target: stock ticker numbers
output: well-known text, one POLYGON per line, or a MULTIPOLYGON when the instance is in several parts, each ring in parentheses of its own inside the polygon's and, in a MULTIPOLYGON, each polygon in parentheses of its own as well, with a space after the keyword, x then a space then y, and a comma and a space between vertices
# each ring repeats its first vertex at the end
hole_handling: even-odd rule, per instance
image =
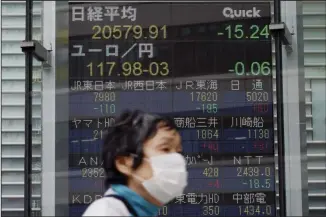
POLYGON ((100 155, 104 129, 114 124, 114 117, 126 109, 137 109, 172 116, 182 136, 184 154, 189 170, 189 184, 185 192, 160 210, 160 216, 275 216, 275 185, 274 140, 271 37, 268 28, 270 21, 270 5, 261 3, 214 3, 196 4, 164 3, 156 4, 70 3, 69 28, 69 87, 70 91, 69 104, 70 123, 69 158, 69 203, 71 217, 80 215, 91 202, 103 196, 103 180, 105 176, 100 155))

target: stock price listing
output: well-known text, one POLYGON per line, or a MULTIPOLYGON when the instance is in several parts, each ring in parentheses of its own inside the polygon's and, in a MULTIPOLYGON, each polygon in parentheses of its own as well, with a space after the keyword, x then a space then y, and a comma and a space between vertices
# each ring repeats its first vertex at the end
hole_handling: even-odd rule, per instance
POLYGON ((80 216, 89 204, 104 195, 103 180, 105 176, 100 155, 104 129, 114 123, 114 117, 126 109, 136 109, 172 116, 180 131, 183 141, 184 154, 189 170, 189 183, 185 192, 160 210, 159 216, 275 216, 275 194, 274 134, 272 75, 272 55, 271 38, 268 27, 271 18, 269 3, 208 3, 202 4, 186 3, 124 4, 102 3, 69 3, 69 157, 69 204, 70 216, 80 216))

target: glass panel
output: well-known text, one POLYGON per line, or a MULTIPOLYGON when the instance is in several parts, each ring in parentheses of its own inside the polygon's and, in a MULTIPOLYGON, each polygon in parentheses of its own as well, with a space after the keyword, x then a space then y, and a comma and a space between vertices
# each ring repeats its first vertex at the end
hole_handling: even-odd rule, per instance
MULTIPOLYGON (((33 146, 32 150, 33 160, 32 169, 33 167, 32 180, 32 199, 31 203, 32 211, 32 216, 41 216, 42 208, 41 199, 42 191, 41 193, 42 187, 42 79, 43 69, 41 63, 35 57, 33 65, 36 66, 33 70, 33 90, 32 94, 33 102, 33 108, 32 112, 33 122, 32 144, 33 146)), ((32 39, 39 41, 42 45, 43 38, 42 34, 43 30, 42 16, 43 10, 43 1, 33 1, 33 32, 32 39)))
MULTIPOLYGON (((42 169, 42 111, 42 68, 38 68, 33 70, 33 93, 32 91, 33 107, 32 113, 33 121, 32 146, 33 164, 32 169, 33 167, 32 180, 33 185, 32 192, 33 198, 31 202, 33 211, 33 216, 41 216, 41 193, 42 175, 41 177, 42 169)), ((40 66, 42 64, 34 58, 34 63, 40 66)))
POLYGON ((59 215, 80 216, 91 202, 102 196, 104 192, 100 153, 104 129, 110 127, 112 116, 116 116, 126 109, 139 109, 149 112, 164 114, 173 117, 180 130, 183 141, 183 147, 190 174, 189 184, 184 194, 172 201, 159 211, 161 216, 200 216, 204 215, 225 216, 255 215, 274 216, 276 212, 276 183, 274 139, 272 55, 272 45, 268 27, 271 20, 270 3, 161 4, 147 4, 117 5, 106 3, 80 4, 72 3, 68 5, 63 3, 57 3, 57 28, 57 82, 56 140, 57 158, 60 173, 57 183, 62 188, 56 189, 57 205, 61 207, 59 215))

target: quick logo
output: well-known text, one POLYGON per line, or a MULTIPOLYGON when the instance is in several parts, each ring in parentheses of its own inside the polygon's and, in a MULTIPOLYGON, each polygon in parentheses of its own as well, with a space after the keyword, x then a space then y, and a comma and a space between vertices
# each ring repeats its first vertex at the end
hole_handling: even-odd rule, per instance
POLYGON ((257 10, 256 6, 255 8, 254 6, 253 9, 247 10, 237 10, 233 9, 230 7, 225 7, 222 12, 224 16, 224 17, 233 19, 234 18, 246 18, 261 17, 260 15, 260 11, 262 10, 257 10))

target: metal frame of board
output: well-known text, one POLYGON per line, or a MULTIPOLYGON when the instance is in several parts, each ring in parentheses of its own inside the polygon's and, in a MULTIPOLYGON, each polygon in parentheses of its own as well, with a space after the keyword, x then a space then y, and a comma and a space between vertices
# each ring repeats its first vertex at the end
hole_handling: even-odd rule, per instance
MULTIPOLYGON (((42 203, 42 216, 55 216, 55 196, 56 198, 55 185, 55 164, 56 160, 55 149, 55 88, 55 76, 56 64, 53 64, 52 67, 43 71, 42 80, 43 91, 42 98, 42 136, 44 136, 43 142, 42 157, 42 193, 41 197, 42 203)), ((55 20, 56 16, 55 5, 55 1, 44 1, 43 4, 43 36, 43 45, 53 49, 52 63, 55 61, 55 49, 56 25, 55 20)))
MULTIPOLYGON (((0 188, 0 194, 2 197, 2 83, 1 81, 0 83, 0 104, 1 102, 0 109, 0 127, 1 131, 0 136, 0 157, 1 155, 0 164, 0 170, 1 168, 0 177, 0 183, 1 181, 0 188)), ((2 81, 2 26, 0 29, 0 66, 0 80, 2 81)), ((2 25, 2 1, 0 1, 0 25, 2 25)), ((1 217, 2 209, 2 202, 0 199, 0 215, 1 217)))
MULTIPOLYGON (((68 6, 67 1, 44 1, 43 30, 43 37, 45 45, 51 45, 53 49, 53 67, 48 71, 44 71, 43 76, 43 97, 42 118, 43 134, 42 169, 43 173, 42 180, 42 216, 68 215, 68 199, 66 196, 68 188, 67 175, 68 153, 64 153, 58 144, 62 141, 67 141, 68 135, 68 127, 65 123, 69 118, 67 113, 62 111, 67 111, 68 101, 65 92, 70 90, 67 87, 67 79, 59 79, 68 77, 68 70, 63 68, 59 68, 62 64, 59 59, 55 59, 55 53, 59 53, 63 55, 67 55, 68 51, 64 49, 64 44, 57 39, 57 33, 62 31, 65 27, 60 24, 56 23, 56 16, 61 16, 62 11, 55 11, 59 5, 64 11, 68 6), (55 50, 56 46, 60 49, 55 50)), ((305 105, 303 60, 302 17, 297 15, 301 10, 301 2, 290 1, 282 2, 283 14, 282 12, 282 19, 293 32, 293 52, 289 54, 283 49, 284 99, 284 130, 285 128, 286 160, 287 216, 303 216, 308 215, 308 198, 307 169, 307 157, 305 131, 305 105)))

